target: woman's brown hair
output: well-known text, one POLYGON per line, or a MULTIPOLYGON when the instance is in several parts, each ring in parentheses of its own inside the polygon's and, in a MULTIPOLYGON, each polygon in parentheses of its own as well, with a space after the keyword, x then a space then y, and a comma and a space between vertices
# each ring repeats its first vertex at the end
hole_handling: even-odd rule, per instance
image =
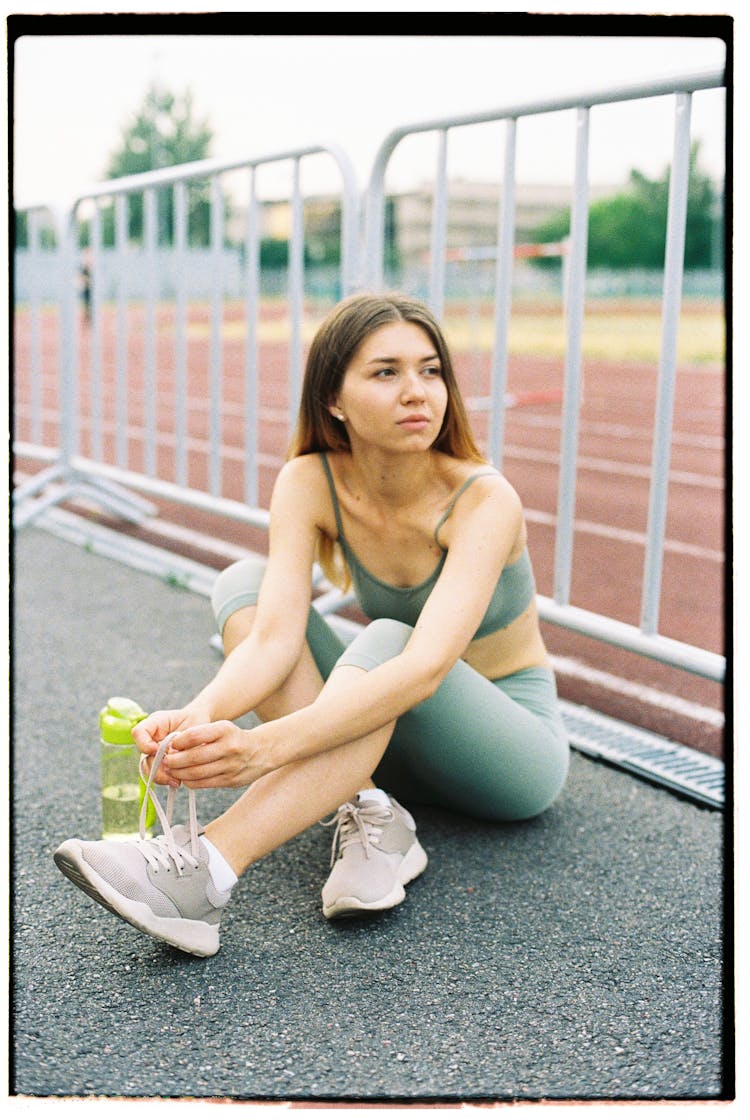
MULTIPOLYGON (((432 446, 436 450, 456 458, 487 462, 474 441, 456 378, 450 354, 440 326, 430 310, 421 302, 399 293, 352 295, 335 306, 320 326, 311 344, 307 359, 296 428, 288 453, 288 458, 320 451, 347 451, 351 448, 345 426, 331 415, 329 407, 340 389, 346 371, 360 346, 377 329, 395 322, 409 322, 421 327, 430 338, 440 360, 442 375, 447 391, 447 405, 440 433, 432 446)), ((322 535, 318 543, 318 560, 331 581, 343 587, 349 586, 349 575, 339 549, 334 550, 334 542, 322 535)))

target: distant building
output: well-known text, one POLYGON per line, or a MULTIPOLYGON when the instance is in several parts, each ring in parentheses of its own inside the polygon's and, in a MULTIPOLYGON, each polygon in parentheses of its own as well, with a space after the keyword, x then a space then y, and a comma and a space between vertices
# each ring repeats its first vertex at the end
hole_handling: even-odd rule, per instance
MULTIPOLYGON (((453 179, 448 184, 447 249, 491 248, 497 244, 501 189, 497 183, 453 179)), ((387 195, 387 233, 395 256, 404 266, 421 260, 430 248, 433 201, 431 184, 413 190, 387 195)), ((572 184, 517 184, 516 189, 516 241, 525 242, 532 238, 533 230, 552 215, 571 206, 572 184)), ((306 240, 311 257, 327 258, 326 246, 340 237, 340 205, 338 199, 330 197, 310 197, 304 203, 306 240)), ((264 202, 261 212, 261 237, 286 241, 291 231, 291 209, 288 200, 264 202)), ((612 185, 590 186, 589 196, 592 200, 610 195, 622 188, 612 185)), ((236 214, 230 228, 240 240, 242 223, 236 214)))
MULTIPOLYGON (((457 179, 448 183, 447 248, 489 248, 497 244, 501 191, 500 184, 473 182, 457 179)), ((432 217, 432 189, 426 186, 420 189, 392 196, 392 224, 395 246, 404 264, 429 252, 432 217)), ((554 214, 569 207, 572 200, 572 186, 568 184, 517 184, 515 203, 516 242, 524 242, 531 239, 534 229, 554 214)), ((589 196, 592 201, 615 193, 622 187, 603 185, 590 187, 589 196)))

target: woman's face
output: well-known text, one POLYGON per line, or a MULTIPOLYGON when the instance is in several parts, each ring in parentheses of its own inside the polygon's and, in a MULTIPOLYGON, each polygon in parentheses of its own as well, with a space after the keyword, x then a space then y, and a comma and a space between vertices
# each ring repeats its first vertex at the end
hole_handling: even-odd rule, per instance
POLYGON ((435 345, 423 328, 413 323, 400 321, 378 328, 360 345, 346 370, 340 390, 329 406, 332 415, 340 420, 342 413, 353 450, 359 443, 377 446, 386 451, 415 451, 428 449, 439 436, 446 410, 448 395, 435 345))

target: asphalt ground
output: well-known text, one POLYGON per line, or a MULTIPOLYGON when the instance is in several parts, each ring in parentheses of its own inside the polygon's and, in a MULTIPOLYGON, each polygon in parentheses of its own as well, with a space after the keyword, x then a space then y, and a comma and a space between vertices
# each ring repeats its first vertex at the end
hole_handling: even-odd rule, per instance
MULTIPOLYGON (((11 1095, 30 1097, 216 1098, 251 1101, 447 1103, 516 1100, 713 1100, 732 1096, 731 950, 724 933, 726 864, 723 815, 574 753, 569 783, 555 806, 534 821, 497 827, 426 807, 412 806, 431 863, 400 908, 379 917, 333 924, 322 918, 319 893, 328 869, 330 831, 315 827, 267 857, 242 877, 223 925, 221 951, 204 961, 152 941, 99 907, 61 875, 51 860, 56 845, 73 834, 95 839, 100 827, 97 711, 111 694, 129 695, 148 708, 183 703, 216 668, 210 612, 205 598, 29 527, 17 535, 13 560, 13 629, 11 1095)), ((202 820, 219 813, 234 793, 205 790, 198 798, 202 820)))

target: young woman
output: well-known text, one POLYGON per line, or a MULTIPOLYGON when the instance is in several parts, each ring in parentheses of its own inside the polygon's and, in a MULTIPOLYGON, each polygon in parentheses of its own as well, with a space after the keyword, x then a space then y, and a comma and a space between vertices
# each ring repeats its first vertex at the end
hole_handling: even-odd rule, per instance
POLYGON ((219 919, 238 875, 264 855, 335 810, 332 871, 322 891, 324 915, 331 917, 392 907, 404 899, 404 886, 427 866, 411 814, 395 799, 438 805, 478 818, 501 821, 530 818, 551 805, 565 783, 569 747, 557 704, 554 678, 540 633, 521 502, 513 488, 482 456, 473 441, 442 332, 426 306, 400 295, 357 295, 338 305, 319 329, 309 352, 298 425, 289 459, 277 477, 271 503, 269 559, 240 561, 219 575, 212 600, 227 656, 213 680, 183 709, 154 713, 134 733, 154 780, 191 791, 212 787, 248 787, 227 812, 198 832, 164 826, 164 836, 130 843, 67 841, 54 856, 62 871, 98 901, 145 932, 201 956, 219 948, 219 919), (311 604, 311 571, 316 558, 334 583, 352 586, 370 624, 346 648, 311 604), (248 731, 231 722, 251 710, 263 721, 248 731))

